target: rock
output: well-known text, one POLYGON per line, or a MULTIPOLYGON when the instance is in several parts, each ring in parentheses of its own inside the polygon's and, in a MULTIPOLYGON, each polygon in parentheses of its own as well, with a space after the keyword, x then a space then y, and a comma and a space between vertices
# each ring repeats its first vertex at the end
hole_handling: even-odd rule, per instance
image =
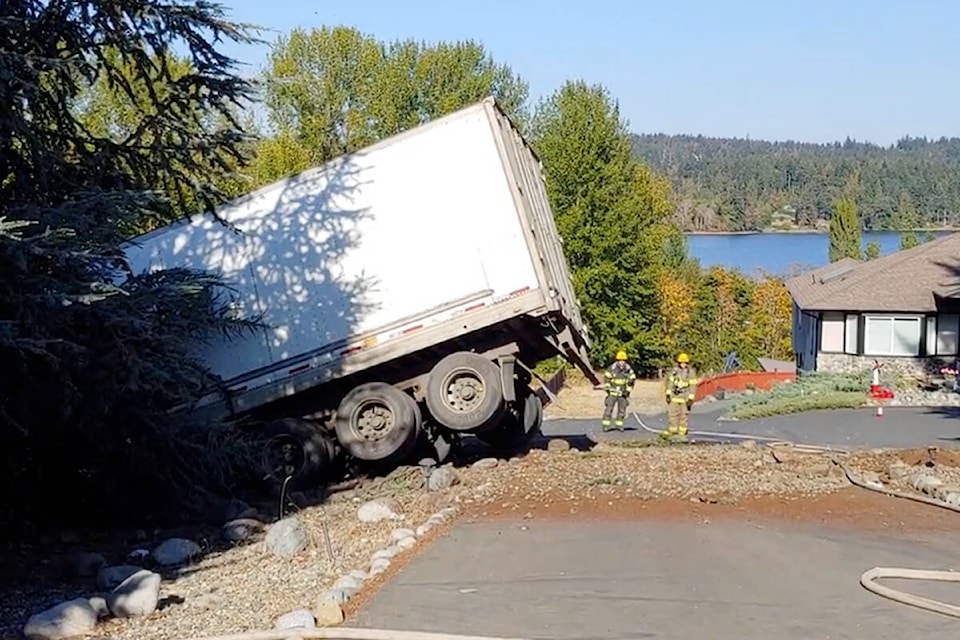
POLYGON ((389 558, 379 557, 381 558, 375 558, 371 560, 369 575, 374 576, 384 573, 389 567, 391 563, 389 558))
POLYGON ((316 623, 314 614, 311 610, 302 609, 289 612, 278 617, 273 628, 280 630, 300 628, 316 628, 316 623))
POLYGON ((438 467, 432 471, 427 482, 427 488, 431 491, 439 491, 447 489, 458 483, 459 479, 453 469, 446 467, 438 467))
POLYGON ((256 510, 252 508, 244 501, 237 499, 232 499, 224 504, 220 520, 226 522, 244 518, 249 518, 251 513, 256 513, 256 510))
POLYGON ((317 626, 324 627, 335 626, 341 624, 344 620, 344 614, 341 606, 337 603, 329 601, 319 600, 315 606, 313 612, 317 626))
POLYGON ((399 507, 396 501, 390 498, 378 498, 362 504, 358 509, 357 514, 358 519, 364 523, 373 523, 388 519, 395 520, 399 520, 403 518, 399 513, 399 507))
POLYGON ((910 467, 904 463, 896 461, 886 464, 886 473, 889 479, 893 481, 902 479, 908 476, 910 472, 910 467))
POLYGON ((415 533, 412 529, 406 528, 400 528, 392 531, 390 537, 391 541, 397 542, 405 538, 415 537, 415 533))
POLYGON ((556 453, 568 451, 572 448, 568 441, 561 438, 555 438, 549 440, 547 444, 547 451, 556 453))
POLYGON ((370 577, 366 572, 356 569, 351 571, 348 575, 361 582, 365 581, 370 577))
POLYGON ((159 600, 159 594, 161 582, 161 576, 151 571, 141 570, 130 576, 105 597, 110 610, 117 618, 129 618, 149 615, 155 611, 159 600))
POLYGON ((923 474, 919 474, 913 478, 912 485, 916 490, 926 494, 931 494, 935 488, 942 486, 943 482, 937 478, 933 476, 923 474))
POLYGON ((744 440, 740 442, 741 446, 741 447, 751 449, 756 448, 757 442, 754 440, 744 440))
POLYGON ((412 536, 401 539, 397 542, 396 546, 403 550, 409 549, 417 545, 417 540, 412 536))
POLYGON ((344 575, 335 581, 331 588, 334 589, 345 589, 357 591, 361 588, 362 582, 349 575, 344 575))
POLYGON ((96 614, 99 620, 109 617, 111 614, 109 607, 105 598, 97 596, 95 596, 88 599, 89 604, 96 614))
POLYGON ((418 526, 416 530, 416 537, 422 537, 426 535, 432 529, 433 525, 428 522, 418 526))
POLYGON ((110 591, 114 589, 125 580, 142 569, 142 567, 131 565, 120 565, 116 566, 105 567, 97 574, 97 584, 99 589, 103 591, 110 591))
POLYGON ((377 551, 371 556, 371 561, 381 558, 389 560, 397 555, 402 551, 399 547, 395 545, 390 546, 385 548, 377 551))
POLYGON ((881 481, 880 476, 876 472, 870 471, 866 471, 861 474, 861 481, 869 486, 876 488, 882 488, 883 484, 881 481))
POLYGON ((182 538, 171 538, 163 542, 153 551, 152 556, 155 562, 162 566, 172 566, 184 564, 200 555, 201 549, 197 543, 191 540, 182 538))
POLYGON ((478 460, 471 465, 471 468, 481 470, 485 470, 492 469, 498 466, 499 462, 498 458, 489 457, 478 460))
POLYGON ((295 517, 289 517, 272 524, 267 532, 265 540, 267 547, 274 556, 289 558, 295 556, 306 548, 308 540, 306 532, 301 522, 295 517))
POLYGON ((320 600, 323 602, 327 602, 341 605, 347 602, 357 591, 343 588, 338 588, 336 589, 331 589, 323 593, 320 600))
POLYGON ((66 567, 69 574, 73 576, 88 578, 96 576, 100 570, 107 564, 105 559, 100 553, 81 552, 68 555, 66 563, 66 567))
POLYGON ((133 562, 140 562, 150 557, 151 555, 150 551, 143 549, 135 549, 129 553, 126 559, 133 562))
POLYGON ((90 633, 94 630, 98 620, 97 613, 86 598, 78 598, 73 600, 67 601, 33 615, 29 618, 23 629, 24 636, 30 640, 60 640, 90 633))
POLYGON ((238 518, 230 521, 224 524, 221 529, 221 534, 224 540, 231 542, 240 542, 251 539, 263 530, 264 524, 258 520, 250 518, 238 518))

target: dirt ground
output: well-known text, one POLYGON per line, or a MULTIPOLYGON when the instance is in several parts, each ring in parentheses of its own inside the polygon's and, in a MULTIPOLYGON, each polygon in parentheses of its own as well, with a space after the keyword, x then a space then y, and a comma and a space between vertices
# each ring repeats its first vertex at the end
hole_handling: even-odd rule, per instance
MULTIPOLYGON (((310 495, 293 496, 303 507, 295 514, 309 534, 309 545, 292 559, 270 555, 262 534, 236 546, 217 541, 217 528, 146 533, 146 538, 76 532, 53 543, 41 541, 2 548, 0 571, 5 586, 0 593, 0 637, 18 637, 28 615, 71 598, 98 596, 93 578, 67 578, 57 571, 70 551, 101 552, 110 564, 122 564, 131 548, 150 549, 166 536, 181 535, 200 541, 209 553, 181 571, 164 572, 160 609, 145 618, 104 620, 93 635, 117 640, 167 640, 272 628, 277 617, 292 610, 312 607, 320 595, 340 577, 352 571, 367 571, 374 551, 388 547, 396 528, 415 528, 438 510, 455 505, 462 517, 475 519, 512 518, 644 519, 649 518, 731 518, 761 522, 770 518, 864 528, 901 534, 920 529, 943 530, 956 528, 958 514, 852 488, 836 464, 823 455, 799 453, 773 455, 772 449, 753 443, 738 445, 624 447, 605 442, 585 451, 573 448, 564 440, 555 440, 512 459, 465 460, 455 468, 447 467, 457 481, 445 490, 427 491, 418 467, 406 467, 335 494, 328 502, 311 506, 310 495), (369 524, 358 522, 357 508, 371 498, 393 498, 403 519, 369 524)), ((852 470, 874 472, 887 483, 886 470, 896 463, 939 476, 949 486, 960 486, 960 461, 943 452, 920 449, 905 451, 876 451, 852 454, 844 459, 852 470)), ((416 546, 392 559, 387 572, 366 581, 363 589, 343 607, 349 617, 378 587, 449 525, 443 525, 418 538, 416 546)), ((271 523, 269 505, 259 506, 265 524, 271 523)))
MULTIPOLYGON (((597 417, 602 414, 605 395, 603 389, 594 389, 592 384, 578 372, 572 372, 558 394, 558 400, 550 403, 544 408, 544 416, 554 418, 588 419, 597 417)), ((630 399, 630 409, 642 414, 658 413, 666 409, 663 381, 642 379, 637 381, 630 399)))

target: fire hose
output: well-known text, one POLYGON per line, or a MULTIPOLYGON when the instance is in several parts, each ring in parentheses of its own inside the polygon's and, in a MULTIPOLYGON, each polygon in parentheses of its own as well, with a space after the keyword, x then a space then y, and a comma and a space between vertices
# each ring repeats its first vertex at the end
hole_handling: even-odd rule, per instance
MULTIPOLYGON (((960 618, 960 606, 951 604, 897 590, 880 584, 876 580, 885 579, 903 579, 945 582, 960 582, 960 572, 937 570, 901 568, 897 567, 875 567, 861 574, 860 584, 870 592, 896 602, 953 617, 960 618)), ((867 483, 857 478, 844 463, 835 456, 830 460, 842 470, 847 480, 855 486, 892 497, 910 500, 960 513, 960 508, 945 502, 922 496, 898 491, 867 483)), ((789 447, 793 450, 812 453, 823 453, 846 454, 846 451, 825 446, 797 444, 773 438, 732 433, 701 431, 687 431, 691 435, 765 442, 770 448, 789 447)), ((631 412, 634 418, 642 429, 648 432, 657 434, 661 432, 646 425, 636 412, 631 412)))
MULTIPOLYGON (((332 628, 301 628, 257 631, 188 639, 193 640, 456 640, 522 640, 516 639, 383 629, 332 628)), ((898 590, 879 584, 877 580, 890 578, 944 582, 960 582, 960 572, 877 566, 861 574, 860 583, 866 590, 892 601, 960 619, 960 606, 955 605, 898 590)), ((831 461, 842 470, 847 480, 855 486, 892 497, 910 500, 958 512, 960 508, 941 501, 926 497, 884 488, 860 480, 836 455, 849 452, 827 446, 798 444, 774 438, 733 433, 690 430, 688 434, 708 437, 763 442, 772 448, 787 447, 794 451, 809 453, 835 453, 831 461)), ((658 435, 660 431, 649 427, 635 412, 631 412, 641 429, 658 435)))

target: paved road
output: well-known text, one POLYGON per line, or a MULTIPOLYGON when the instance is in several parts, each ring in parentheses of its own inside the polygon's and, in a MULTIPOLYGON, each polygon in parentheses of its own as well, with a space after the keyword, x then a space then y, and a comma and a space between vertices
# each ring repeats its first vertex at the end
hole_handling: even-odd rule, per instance
MULTIPOLYGON (((907 540, 865 537, 823 529, 735 522, 692 524, 657 522, 531 522, 519 523, 463 524, 436 541, 380 591, 350 626, 516 637, 561 639, 696 638, 780 639, 841 638, 956 638, 958 621, 882 599, 864 590, 858 583, 861 572, 878 565, 941 569, 958 568, 955 551, 960 533, 907 540)), ((889 581, 892 586, 945 601, 956 602, 956 589, 947 584, 889 581)))
MULTIPOLYGON (((781 439, 797 443, 826 445, 851 448, 860 447, 914 447, 934 445, 944 448, 960 446, 960 416, 955 410, 927 408, 886 408, 883 417, 877 418, 872 407, 852 410, 817 411, 746 421, 718 420, 721 411, 703 411, 690 414, 690 430, 733 433, 781 439)), ((542 430, 546 437, 579 437, 599 431, 598 420, 574 420, 558 419, 545 421, 542 430)), ((626 424, 633 429, 612 437, 632 439, 653 437, 638 427, 631 417, 626 424)), ((665 428, 665 415, 639 416, 648 427, 659 430, 665 428)), ((698 437, 703 441, 717 438, 698 437)))

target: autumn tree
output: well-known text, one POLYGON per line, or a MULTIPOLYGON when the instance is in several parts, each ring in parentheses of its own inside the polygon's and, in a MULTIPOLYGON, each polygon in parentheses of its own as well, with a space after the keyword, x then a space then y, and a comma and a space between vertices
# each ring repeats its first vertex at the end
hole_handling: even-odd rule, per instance
POLYGON ((660 328, 664 346, 670 354, 691 348, 687 340, 687 331, 696 312, 696 306, 694 285, 675 271, 670 269, 663 269, 657 280, 657 291, 659 302, 660 328))
POLYGON ((829 224, 829 238, 828 261, 833 262, 846 258, 861 259, 861 236, 860 223, 857 216, 856 206, 851 199, 844 197, 838 199, 834 204, 829 224))
POLYGON ((537 105, 532 120, 532 139, 543 163, 548 193, 584 315, 594 337, 593 358, 599 363, 608 362, 617 349, 625 348, 640 371, 652 370, 663 353, 657 285, 672 227, 666 222, 671 212, 665 185, 632 157, 628 132, 616 103, 604 87, 571 80, 537 105))
POLYGON ((385 43, 350 27, 336 26, 309 30, 297 29, 276 41, 262 79, 269 123, 276 136, 262 140, 253 172, 258 183, 267 182, 361 148, 464 107, 491 95, 496 97, 507 113, 522 123, 529 87, 505 65, 495 61, 481 44, 471 41, 429 44, 410 40, 385 43))
POLYGON ((245 328, 224 316, 223 283, 209 274, 180 270, 143 274, 128 272, 121 243, 147 219, 170 220, 179 214, 170 194, 184 191, 206 208, 217 200, 211 189, 232 161, 240 159, 241 128, 232 114, 251 93, 251 85, 234 74, 234 62, 214 46, 221 41, 251 42, 249 30, 226 19, 219 7, 199 0, 127 3, 114 0, 79 0, 68 3, 15 0, 5 3, 0 33, 5 50, 0 62, 0 258, 0 471, 4 486, 11 487, 1 513, 17 525, 67 520, 78 526, 112 518, 156 518, 173 515, 189 504, 202 510, 205 498, 235 482, 233 463, 241 463, 240 448, 225 451, 217 427, 170 420, 169 408, 192 400, 216 383, 195 356, 197 342, 245 328), (143 112, 107 113, 85 102, 98 83, 135 101, 143 112), (172 64, 174 48, 182 50, 189 64, 172 64), (158 191, 158 180, 172 189, 158 191))
POLYGON ((764 277, 755 282, 750 290, 749 303, 746 311, 747 323, 745 334, 745 341, 749 346, 744 355, 758 357, 766 357, 784 360, 792 360, 793 353, 791 341, 792 321, 792 299, 782 280, 771 277, 764 277))

